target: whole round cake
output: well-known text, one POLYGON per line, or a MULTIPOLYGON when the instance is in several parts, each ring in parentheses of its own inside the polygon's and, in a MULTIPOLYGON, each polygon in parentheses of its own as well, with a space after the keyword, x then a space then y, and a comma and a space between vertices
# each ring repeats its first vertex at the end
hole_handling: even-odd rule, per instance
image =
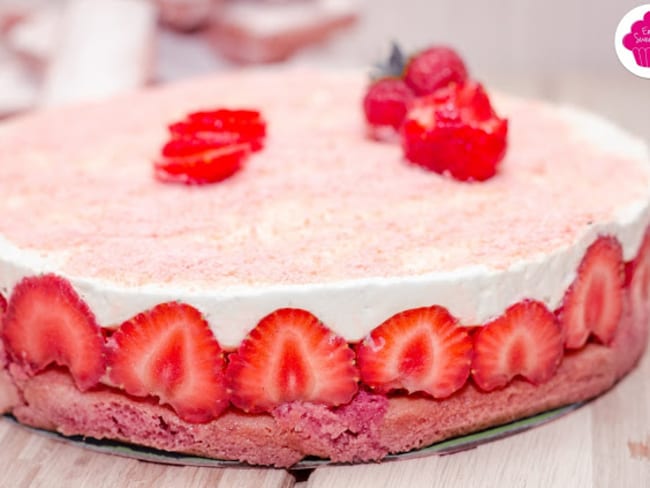
MULTIPOLYGON (((289 466, 309 455, 344 462, 373 460, 593 397, 606 390, 633 367, 645 349, 649 313, 650 253, 650 167, 644 144, 599 117, 571 108, 494 94, 492 103, 507 120, 508 148, 493 177, 456 179, 454 170, 434 171, 408 161, 399 145, 369 139, 360 106, 367 84, 364 74, 297 69, 236 72, 143 92, 99 104, 47 110, 15 119, 0 125, 0 288, 6 299, 0 355, 0 408, 25 424, 72 435, 118 440, 159 449, 257 464, 289 466), (168 162, 187 149, 186 143, 163 147, 170 131, 202 131, 193 122, 220 107, 250 109, 237 130, 247 134, 265 122, 255 145, 237 143, 209 156, 229 163, 212 185, 183 185, 160 176, 179 176, 168 162)), ((208 158, 206 151, 191 163, 193 172, 208 158)))

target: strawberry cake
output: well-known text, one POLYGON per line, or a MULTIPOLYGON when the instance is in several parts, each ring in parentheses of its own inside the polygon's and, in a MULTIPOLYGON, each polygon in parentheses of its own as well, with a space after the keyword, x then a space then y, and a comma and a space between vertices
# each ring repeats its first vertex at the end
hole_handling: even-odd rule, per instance
MULTIPOLYGON (((646 346, 650 276, 650 167, 643 143, 599 117, 576 109, 496 94, 489 101, 482 87, 463 76, 421 94, 407 82, 409 100, 397 123, 364 121, 362 102, 369 89, 364 74, 296 69, 234 72, 126 96, 106 103, 53 109, 17 118, 0 126, 0 286, 3 314, 0 349, 0 408, 24 424, 71 435, 114 440, 170 451, 263 465, 290 466, 309 455, 344 463, 374 460, 590 398, 610 388, 635 365, 646 346), (382 125, 393 126, 401 144, 375 141, 368 133, 382 125)), ((391 96, 365 102, 373 111, 386 100, 393 109, 399 99, 391 96)))

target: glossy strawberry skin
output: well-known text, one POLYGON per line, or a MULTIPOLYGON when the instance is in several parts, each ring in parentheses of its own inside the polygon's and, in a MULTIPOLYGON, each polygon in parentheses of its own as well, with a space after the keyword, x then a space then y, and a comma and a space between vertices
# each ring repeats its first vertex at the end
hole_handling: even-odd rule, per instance
POLYGON ((363 105, 366 122, 372 127, 389 127, 398 131, 402 124, 410 103, 414 99, 414 94, 404 81, 398 78, 383 78, 372 83, 368 89, 363 100, 363 105))
POLYGON ((433 46, 413 56, 408 63, 405 70, 404 77, 406 84, 419 96, 429 95, 442 88, 446 87, 451 83, 464 84, 468 76, 466 67, 462 59, 456 51, 446 46, 433 46))
POLYGON ((418 99, 412 104, 402 127, 402 145, 406 159, 424 168, 439 173, 450 174, 453 178, 463 181, 484 181, 496 175, 498 165, 505 155, 507 144, 508 122, 496 115, 485 92, 479 83, 469 82, 463 85, 454 84, 431 95, 418 99))
POLYGON ((85 391, 97 385, 105 370, 105 347, 102 334, 93 314, 87 305, 79 296, 67 280, 52 274, 24 278, 14 287, 7 307, 2 333, 8 352, 13 360, 23 365, 28 374, 35 374, 54 364, 67 367, 79 389, 85 391))

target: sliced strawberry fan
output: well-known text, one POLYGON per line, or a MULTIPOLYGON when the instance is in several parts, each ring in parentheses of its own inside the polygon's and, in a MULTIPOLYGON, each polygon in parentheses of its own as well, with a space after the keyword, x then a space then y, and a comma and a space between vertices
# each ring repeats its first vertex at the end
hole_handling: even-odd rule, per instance
POLYGON ((242 168, 249 154, 262 149, 266 133, 266 123, 259 112, 254 110, 240 110, 218 109, 211 111, 203 111, 191 113, 184 119, 169 126, 170 139, 163 146, 160 158, 154 162, 155 175, 160 181, 190 184, 202 184, 219 182, 233 175, 242 168))

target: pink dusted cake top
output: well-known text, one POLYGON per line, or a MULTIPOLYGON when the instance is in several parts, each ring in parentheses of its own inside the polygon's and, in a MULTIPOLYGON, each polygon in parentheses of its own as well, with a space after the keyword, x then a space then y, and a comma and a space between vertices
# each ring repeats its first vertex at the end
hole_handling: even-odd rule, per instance
POLYGON ((141 285, 149 282, 218 287, 325 282, 363 278, 417 275, 481 264, 499 270, 527 258, 573 244, 593 221, 612 221, 624 205, 647 198, 650 174, 638 161, 608 155, 583 142, 570 124, 544 105, 530 101, 497 98, 498 111, 510 120, 509 150, 496 177, 483 183, 461 183, 406 163, 398 146, 366 140, 360 105, 366 81, 362 73, 328 74, 310 71, 256 72, 224 75, 118 99, 108 104, 48 111, 19 119, 0 128, 0 191, 2 195, 0 233, 16 245, 54 254, 64 274, 110 280, 124 285, 141 285), (153 161, 166 137, 166 124, 192 111, 221 107, 260 109, 269 125, 265 149, 251 157, 242 171, 218 184, 201 187, 164 184, 153 178, 153 161))

